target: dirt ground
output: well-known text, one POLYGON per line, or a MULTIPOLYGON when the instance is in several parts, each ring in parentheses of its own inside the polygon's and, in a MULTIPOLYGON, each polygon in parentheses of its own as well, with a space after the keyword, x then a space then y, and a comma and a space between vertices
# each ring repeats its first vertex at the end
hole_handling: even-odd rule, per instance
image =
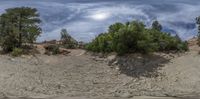
POLYGON ((106 59, 102 58, 97 59, 89 54, 85 54, 85 50, 69 50, 72 52, 67 56, 62 55, 50 56, 46 55, 24 56, 14 58, 9 56, 3 55, 0 56, 0 98, 4 99, 8 99, 7 97, 11 97, 10 99, 27 99, 25 98, 15 98, 18 97, 30 97, 50 99, 129 99, 127 98, 136 99, 172 99, 185 97, 185 99, 199 99, 200 93, 200 54, 199 56, 196 46, 188 52, 180 56, 174 58, 163 64, 163 66, 158 69, 159 75, 156 77, 135 77, 127 74, 120 71, 118 67, 114 67, 108 66, 106 59), (143 96, 158 96, 156 97, 145 97, 143 96), (175 98, 166 98, 169 96, 175 98))

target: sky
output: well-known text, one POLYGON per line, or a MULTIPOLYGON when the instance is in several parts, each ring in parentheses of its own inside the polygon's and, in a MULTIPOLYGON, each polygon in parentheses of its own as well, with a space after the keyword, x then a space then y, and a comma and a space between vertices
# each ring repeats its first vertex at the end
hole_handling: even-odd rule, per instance
POLYGON ((38 37, 37 41, 49 40, 56 39, 60 39, 60 33, 61 29, 67 29, 70 35, 72 35, 76 40, 81 41, 88 42, 95 38, 99 34, 107 31, 109 25, 118 22, 125 22, 134 20, 138 20, 144 22, 147 27, 151 27, 150 26, 154 20, 158 20, 163 26, 163 31, 172 33, 173 34, 178 34, 182 39, 186 40, 191 38, 197 34, 197 28, 195 22, 195 18, 200 15, 200 0, 0 0, 0 14, 4 13, 7 8, 26 6, 31 7, 37 8, 39 13, 40 13, 40 17, 42 21, 41 25, 43 32, 40 37, 38 37))

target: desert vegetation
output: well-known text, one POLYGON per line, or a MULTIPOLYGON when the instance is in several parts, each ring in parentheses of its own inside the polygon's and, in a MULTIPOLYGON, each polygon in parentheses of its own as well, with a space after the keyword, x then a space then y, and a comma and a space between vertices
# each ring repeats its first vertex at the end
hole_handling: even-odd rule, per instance
POLYGON ((142 53, 148 53, 158 51, 187 51, 188 49, 187 42, 181 40, 178 35, 174 36, 172 36, 168 33, 161 32, 162 28, 161 23, 160 25, 158 21, 154 21, 152 25, 152 28, 146 28, 144 24, 142 22, 136 21, 132 21, 124 24, 122 23, 116 23, 110 26, 109 27, 108 32, 100 34, 90 43, 86 46, 86 49, 90 51, 107 53, 112 52, 116 52, 120 55, 122 55, 128 53, 133 53, 137 52, 142 53))
MULTIPOLYGON (((4 12, 1 16, 0 14, 0 45, 2 48, 4 53, 11 53, 11 55, 16 56, 27 53, 31 49, 33 48, 33 42, 34 44, 37 38, 42 32, 42 30, 39 25, 41 22, 37 9, 29 7, 15 7, 17 8, 12 8, 6 9, 5 14, 4 12)), ((73 49, 78 47, 78 43, 74 38, 69 35, 66 29, 62 29, 60 34, 61 36, 60 40, 60 44, 50 45, 46 47, 47 53, 58 54, 60 53, 59 49, 60 47, 73 49)))
POLYGON ((60 40, 57 41, 57 40, 50 41, 49 43, 51 44, 48 44, 48 42, 43 42, 47 44, 44 46, 44 47, 46 51, 45 54, 50 55, 64 54, 65 55, 69 53, 70 52, 66 50, 69 49, 75 49, 79 48, 79 46, 80 44, 68 33, 66 29, 62 29, 60 33, 61 37, 60 35, 60 40))
POLYGON ((10 52, 14 53, 15 57, 17 54, 17 53, 21 53, 24 48, 27 44, 30 44, 36 41, 36 39, 41 33, 41 27, 40 29, 39 24, 41 21, 39 18, 39 14, 37 11, 37 9, 28 7, 19 7, 15 8, 12 8, 6 9, 5 13, 3 13, 0 17, 0 41, 1 47, 2 47, 4 52, 8 53, 10 52), (12 52, 13 51, 15 52, 12 52))
POLYGON ((60 34, 61 34, 62 47, 63 46, 65 48, 73 49, 78 47, 78 42, 68 33, 66 29, 62 29, 60 34))
POLYGON ((198 26, 198 35, 197 33, 198 40, 198 44, 200 47, 200 16, 196 18, 196 23, 198 26))

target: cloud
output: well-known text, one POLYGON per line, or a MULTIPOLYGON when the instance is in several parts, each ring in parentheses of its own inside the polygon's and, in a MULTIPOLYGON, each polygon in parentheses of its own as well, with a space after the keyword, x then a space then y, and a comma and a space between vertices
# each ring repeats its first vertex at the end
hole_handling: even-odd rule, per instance
POLYGON ((163 26, 165 31, 171 32, 175 32, 180 35, 180 38, 187 39, 197 34, 195 23, 195 17, 200 16, 200 5, 199 7, 200 2, 197 0, 195 1, 196 3, 186 0, 179 1, 175 0, 162 0, 162 4, 157 2, 160 0, 153 0, 149 1, 145 0, 136 1, 128 0, 125 3, 119 0, 105 1, 107 0, 96 2, 88 0, 82 1, 74 0, 76 1, 70 0, 46 0, 42 1, 36 0, 21 0, 19 1, 15 0, 15 2, 12 0, 1 0, 0 9, 0 13, 4 13, 4 9, 12 7, 21 6, 29 6, 34 7, 38 9, 40 13, 42 21, 43 21, 41 25, 43 29, 43 34, 38 39, 38 41, 53 39, 59 39, 59 33, 62 28, 66 28, 73 37, 80 41, 86 41, 86 42, 90 41, 97 35, 102 32, 106 32, 108 26, 116 22, 125 22, 133 20, 140 20, 144 22, 149 28, 153 20, 157 19, 163 26))
POLYGON ((164 13, 161 13, 157 14, 157 17, 159 21, 161 21, 164 26, 169 28, 172 29, 177 32, 177 35, 178 33, 180 37, 184 39, 188 39, 195 35, 196 35, 197 31, 195 23, 195 18, 200 15, 200 10, 198 5, 181 4, 177 4, 174 6, 176 6, 178 10, 176 12, 172 13, 167 13, 167 14, 163 12, 164 13))

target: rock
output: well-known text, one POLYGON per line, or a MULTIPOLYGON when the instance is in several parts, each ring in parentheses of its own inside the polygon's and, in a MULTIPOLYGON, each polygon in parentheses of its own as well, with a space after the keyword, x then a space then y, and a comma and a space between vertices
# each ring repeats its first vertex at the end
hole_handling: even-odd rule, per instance
POLYGON ((120 97, 125 98, 132 98, 134 96, 132 95, 128 92, 125 92, 125 93, 120 96, 120 97))
POLYGON ((108 61, 108 66, 114 66, 118 64, 118 63, 117 59, 116 61, 112 62, 114 61, 108 61))
POLYGON ((36 87, 29 86, 24 89, 28 91, 33 91, 35 88, 36 87))
POLYGON ((105 61, 105 59, 103 58, 95 57, 94 60, 97 61, 105 61))
POLYGON ((58 89, 65 88, 66 86, 62 84, 59 84, 57 85, 58 89))
POLYGON ((117 55, 116 57, 116 55, 111 55, 106 58, 110 61, 116 60, 117 55))
POLYGON ((65 55, 67 55, 71 52, 67 50, 68 49, 63 48, 59 48, 59 53, 65 55))
POLYGON ((118 63, 117 59, 116 61, 113 62, 112 65, 117 65, 118 63))
POLYGON ((5 93, 1 92, 0 93, 0 99, 7 99, 7 95, 5 93))
POLYGON ((117 67, 114 69, 118 70, 121 68, 117 67))
POLYGON ((115 98, 116 97, 125 98, 132 98, 134 96, 129 92, 124 92, 124 90, 116 90, 114 93, 115 98))
POLYGON ((10 60, 14 62, 16 60, 14 58, 10 58, 10 60))
POLYGON ((116 60, 117 56, 115 55, 111 55, 107 57, 108 65, 110 66, 115 65, 119 62, 116 60))
POLYGON ((104 54, 102 53, 100 53, 98 54, 99 58, 104 58, 104 54))
POLYGON ((33 55, 21 55, 22 58, 31 59, 33 58, 33 55))

